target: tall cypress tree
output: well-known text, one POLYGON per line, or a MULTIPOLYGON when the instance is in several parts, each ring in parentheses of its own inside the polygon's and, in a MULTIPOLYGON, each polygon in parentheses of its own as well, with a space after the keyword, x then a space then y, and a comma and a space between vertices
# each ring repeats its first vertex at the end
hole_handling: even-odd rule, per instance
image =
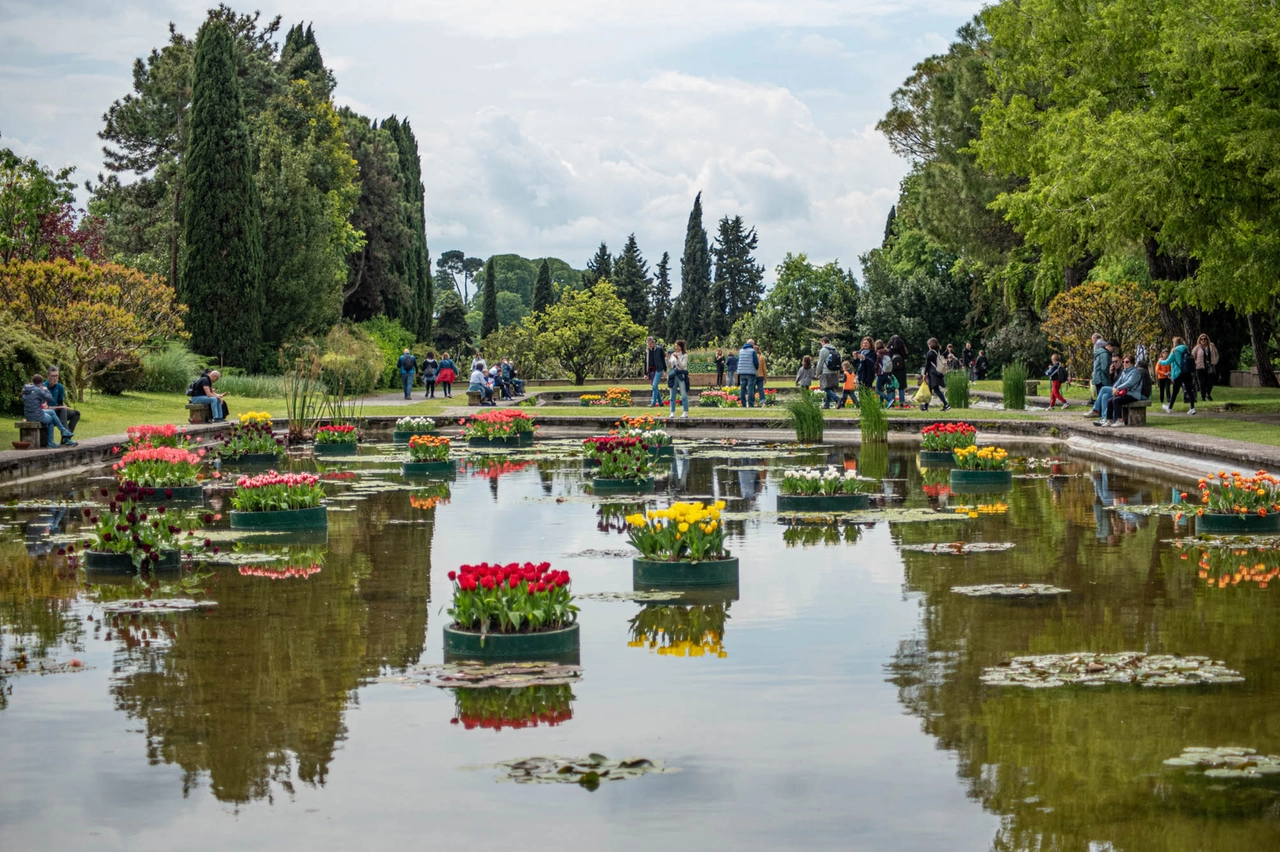
POLYGON ((699 191, 688 220, 684 250, 681 262, 681 290, 674 309, 672 333, 684 338, 693 346, 703 342, 711 335, 712 327, 710 307, 711 291, 711 263, 706 230, 702 223, 701 195, 699 191))
POLYGON ((485 268, 485 280, 483 292, 480 335, 481 340, 499 328, 497 309, 497 289, 494 258, 492 256, 488 261, 485 268))
POLYGON ((648 323, 650 330, 659 336, 665 335, 669 341, 677 338, 670 336, 669 324, 672 312, 669 252, 664 252, 660 261, 656 268, 656 276, 651 283, 649 299, 649 318, 648 323))
POLYGON ((540 265, 533 292, 532 303, 532 310, 535 314, 546 310, 551 304, 554 299, 551 275, 547 260, 543 259, 540 265))
POLYGON ((635 235, 633 232, 628 238, 623 251, 614 265, 612 281, 619 297, 627 306, 632 318, 637 324, 646 325, 648 321, 648 292, 650 281, 647 264, 639 250, 635 235))
POLYGON ((394 115, 384 121, 382 127, 390 132, 396 143, 404 202, 403 214, 408 234, 408 243, 395 265, 408 292, 408 296, 400 318, 404 326, 415 334, 419 340, 429 339, 434 308, 434 288, 431 278, 425 231, 424 187, 421 178, 421 170, 417 140, 407 119, 401 123, 394 115))
POLYGON ((179 296, 191 309, 186 323, 195 351, 214 356, 220 363, 254 367, 258 353, 263 308, 263 249, 258 196, 252 170, 250 138, 238 84, 231 32, 223 21, 214 19, 201 26, 196 43, 183 184, 186 196, 183 229, 185 243, 179 279, 179 296))
POLYGON ((758 238, 754 229, 747 230, 741 216, 725 217, 719 222, 718 235, 713 251, 716 261, 715 278, 712 293, 715 313, 713 333, 717 336, 725 336, 737 320, 757 307, 763 295, 763 266, 757 265, 752 254, 758 244, 758 238))
POLYGON ((602 241, 595 255, 587 263, 587 268, 582 275, 583 287, 589 288, 602 279, 612 279, 612 260, 606 243, 602 241))

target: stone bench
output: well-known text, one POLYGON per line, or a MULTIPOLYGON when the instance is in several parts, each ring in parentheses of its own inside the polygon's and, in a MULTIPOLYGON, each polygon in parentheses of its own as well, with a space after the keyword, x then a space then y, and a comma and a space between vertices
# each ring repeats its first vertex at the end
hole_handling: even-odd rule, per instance
POLYGON ((480 406, 483 396, 482 392, 467 390, 467 406, 480 406))
POLYGON ((42 423, 24 420, 14 422, 14 426, 19 430, 19 440, 29 443, 29 449, 38 449, 47 446, 47 429, 51 428, 42 423))
POLYGON ((1147 410, 1152 402, 1148 399, 1130 403, 1122 408, 1124 426, 1146 426, 1147 410))
POLYGON ((212 406, 208 403, 190 403, 185 406, 188 411, 189 421, 190 424, 200 424, 212 422, 212 406))

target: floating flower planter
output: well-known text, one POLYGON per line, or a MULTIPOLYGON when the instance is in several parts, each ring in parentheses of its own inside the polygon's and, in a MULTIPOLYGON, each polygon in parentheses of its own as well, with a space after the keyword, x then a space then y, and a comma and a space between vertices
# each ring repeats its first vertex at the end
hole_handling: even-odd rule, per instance
POLYGON ((1012 473, 1008 468, 1008 454, 1004 449, 996 447, 985 447, 967 446, 957 448, 954 453, 955 462, 957 466, 950 471, 950 489, 957 493, 991 493, 1012 488, 1012 473))
POLYGON ((218 433, 215 437, 223 443, 217 452, 224 464, 259 465, 273 463, 283 448, 283 439, 276 437, 273 432, 271 416, 266 412, 248 412, 239 416, 239 422, 231 427, 229 431, 218 433))
POLYGON ((321 443, 317 442, 313 446, 314 455, 318 457, 342 457, 357 456, 359 453, 359 447, 358 443, 321 443))
POLYGON ((936 423, 925 426, 921 431, 922 443, 919 459, 921 466, 951 467, 957 463, 954 454, 957 449, 975 446, 976 428, 970 424, 958 422, 956 423, 936 423))
POLYGON ((582 442, 585 458, 598 463, 598 476, 591 481, 596 492, 636 492, 653 490, 654 480, 650 473, 653 457, 644 443, 638 437, 614 435, 587 438, 582 442))
POLYGON ((644 492, 653 491, 655 484, 655 478, 649 477, 634 479, 621 479, 597 477, 592 479, 593 489, 598 492, 644 492))
MULTIPOLYGON (((88 550, 83 553, 85 571, 112 575, 133 574, 139 572, 139 566, 135 565, 132 554, 127 552, 109 552, 88 550)), ((158 560, 144 559, 143 565, 156 572, 170 572, 179 570, 181 566, 181 553, 176 550, 157 551, 161 554, 158 560)))
POLYGON ((358 455, 359 449, 359 434, 355 426, 346 424, 320 426, 316 431, 313 449, 314 455, 318 457, 337 457, 358 455))
POLYGON ((950 487, 953 492, 973 487, 986 488, 1008 488, 1012 486, 1012 472, 1008 470, 970 470, 955 468, 950 471, 950 487))
POLYGON ((518 448, 526 444, 517 436, 513 435, 509 437, 471 437, 467 438, 467 446, 474 448, 518 448))
POLYGON ((404 476, 440 476, 453 477, 456 473, 456 462, 450 458, 442 461, 409 462, 403 464, 401 469, 404 476))
POLYGON ((119 481, 137 486, 129 494, 129 499, 137 501, 174 501, 192 502, 203 500, 203 488, 199 483, 205 450, 191 451, 184 447, 154 446, 145 443, 126 451, 112 467, 119 481))
MULTIPOLYGON (((101 497, 110 497, 107 506, 97 510, 87 507, 82 509, 85 520, 91 525, 92 533, 83 550, 85 571, 103 576, 132 574, 145 567, 154 570, 174 571, 180 568, 181 551, 213 546, 211 542, 189 535, 200 525, 199 520, 177 512, 169 513, 164 505, 146 505, 139 502, 140 495, 150 490, 125 481, 113 495, 105 488, 100 490, 101 497)), ((67 553, 75 552, 75 545, 67 545, 67 553)))
POLYGON ((416 435, 421 436, 437 436, 439 433, 436 426, 436 422, 431 418, 421 417, 405 417, 399 419, 396 423, 392 441, 397 444, 404 444, 409 443, 410 438, 416 435))
POLYGON ((723 586, 737 584, 739 579, 739 561, 737 557, 700 561, 659 561, 635 557, 633 561, 633 582, 636 588, 644 587, 649 590, 656 588, 723 586))
POLYGON ((280 474, 273 470, 255 477, 241 476, 236 483, 236 491, 232 496, 231 527, 235 529, 269 531, 319 530, 327 528, 327 512, 321 501, 324 495, 317 476, 310 474, 280 474))
MULTIPOLYGON (((1201 534, 1222 535, 1254 535, 1280 532, 1280 479, 1263 469, 1250 476, 1244 475, 1237 471, 1210 474, 1198 482, 1201 492, 1201 506, 1197 511, 1196 532, 1201 534)), ((1188 495, 1182 492, 1181 497, 1185 501, 1188 495)))
POLYGON ((1221 535, 1256 535, 1280 533, 1280 513, 1272 513, 1262 516, 1255 514, 1220 514, 1207 512, 1196 519, 1196 532, 1200 534, 1221 535))
POLYGON ((852 494, 814 495, 778 495, 777 500, 777 511, 782 512, 792 511, 799 512, 843 512, 869 509, 869 494, 852 494))
POLYGON ((930 467, 953 467, 955 464, 954 453, 951 451, 921 450, 919 453, 919 462, 921 466, 930 467))
POLYGON ((508 408, 481 412, 458 421, 463 428, 462 435, 471 447, 512 447, 529 446, 533 444, 536 427, 534 419, 523 411, 508 408))
POLYGON ((458 572, 448 572, 453 585, 453 605, 448 611, 455 621, 444 628, 444 648, 446 659, 493 660, 563 660, 577 658, 580 640, 576 618, 577 608, 573 603, 568 572, 551 570, 550 563, 498 564, 463 565, 458 572))
POLYGON ((697 502, 676 502, 666 509, 637 513, 628 517, 628 536, 641 555, 633 559, 633 581, 637 587, 699 587, 735 585, 738 581, 738 560, 724 548, 724 531, 720 519, 725 503, 720 501, 710 505, 697 502))
POLYGON ((416 475, 443 475, 452 477, 455 473, 454 461, 449 458, 451 443, 448 438, 426 435, 412 435, 409 441, 410 461, 402 466, 402 473, 407 476, 416 475))

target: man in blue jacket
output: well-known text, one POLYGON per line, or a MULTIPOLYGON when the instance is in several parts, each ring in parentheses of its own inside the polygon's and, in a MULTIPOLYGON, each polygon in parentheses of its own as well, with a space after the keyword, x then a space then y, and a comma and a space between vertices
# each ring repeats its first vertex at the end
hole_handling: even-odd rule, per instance
POLYGON ((1123 407, 1131 403, 1145 399, 1143 392, 1143 374, 1146 370, 1136 367, 1132 358, 1127 356, 1122 359, 1122 372, 1115 384, 1100 391, 1099 401, 1103 403, 1103 417, 1094 423, 1099 426, 1123 427, 1123 407), (1102 402, 1105 394, 1106 400, 1102 402))
POLYGON ((742 407, 754 407, 754 391, 759 365, 759 358, 752 339, 748 339, 738 354, 737 363, 737 373, 740 391, 740 400, 742 407))
POLYGON ((402 380, 404 393, 404 398, 407 400, 411 399, 411 394, 414 383, 417 366, 416 358, 412 354, 410 350, 406 347, 398 360, 397 365, 399 369, 402 380))
POLYGON ((47 448, 55 448, 53 433, 54 428, 61 432, 63 446, 75 446, 75 442, 71 440, 73 433, 58 417, 50 406, 54 400, 51 394, 44 384, 44 376, 37 374, 32 377, 31 382, 22 388, 22 400, 24 416, 27 421, 44 424, 47 434, 47 448))

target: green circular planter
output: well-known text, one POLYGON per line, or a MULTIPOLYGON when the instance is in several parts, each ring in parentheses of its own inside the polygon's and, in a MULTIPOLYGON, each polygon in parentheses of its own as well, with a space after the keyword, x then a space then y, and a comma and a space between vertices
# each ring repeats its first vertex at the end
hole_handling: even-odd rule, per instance
POLYGON ((617 479, 593 478, 592 483, 594 489, 598 492, 636 492, 649 491, 654 488, 655 481, 653 477, 648 477, 643 479, 617 479))
POLYGON ((720 560, 670 562, 633 558, 633 583, 637 585, 667 587, 692 587, 723 586, 738 583, 739 561, 735 556, 720 560))
POLYGON ((313 446, 313 452, 316 457, 335 457, 356 456, 359 452, 359 443, 315 443, 313 446))
POLYGON ((601 465, 598 459, 584 457, 582 460, 582 464, 583 468, 590 469, 597 468, 601 465))
POLYGON ((467 446, 475 448, 517 448, 525 444, 520 440, 518 436, 514 436, 510 438, 495 438, 475 437, 467 439, 467 446))
POLYGON ((534 444, 535 440, 535 433, 531 431, 521 432, 517 433, 518 443, 523 446, 530 446, 534 444))
POLYGON ((1280 532, 1280 514, 1269 514, 1265 517, 1254 514, 1241 515, 1235 514, 1213 514, 1207 513, 1196 518, 1196 532, 1200 534, 1223 535, 1253 535, 1268 534, 1280 532))
POLYGON ((440 430, 435 430, 424 432, 407 432, 397 430, 393 432, 393 443, 398 444, 407 444, 412 436, 427 436, 436 437, 440 435, 440 430))
POLYGON ((402 464, 402 475, 409 476, 417 476, 440 475, 451 476, 456 473, 456 464, 453 459, 441 461, 409 462, 402 464))
POLYGON ((869 508, 869 494, 850 494, 810 496, 796 495, 777 495, 777 511, 782 512, 790 511, 809 512, 838 512, 864 510, 869 508))
POLYGON ((268 511, 230 511, 231 528, 242 530, 313 530, 327 528, 327 509, 323 506, 292 510, 268 511))
POLYGON ((950 486, 953 491, 974 487, 1007 489, 1012 487, 1013 475, 1011 470, 969 470, 954 468, 950 472, 950 486))
POLYGON ((203 485, 187 486, 154 487, 153 493, 148 496, 139 495, 139 501, 153 503, 164 503, 169 501, 178 502, 198 502, 203 500, 204 494, 204 489, 203 485))
MULTIPOLYGON (((105 575, 120 575, 137 573, 139 569, 135 567, 130 554, 124 553, 91 551, 84 552, 84 566, 87 572, 93 572, 105 575)), ((157 572, 180 570, 181 564, 181 555, 179 551, 165 551, 158 562, 150 562, 148 567, 157 572)))
POLYGON ((485 635, 475 632, 455 629, 452 625, 444 627, 444 651, 446 660, 510 661, 515 660, 531 661, 577 657, 580 649, 579 624, 575 623, 561 629, 534 633, 518 633, 512 634, 490 633, 485 635))
POLYGON ((650 447, 649 451, 654 457, 659 459, 675 457, 675 449, 673 444, 661 445, 663 446, 650 447))
POLYGON ((950 451, 943 451, 921 450, 919 453, 919 461, 922 466, 954 466, 955 462, 954 453, 950 451))
POLYGON ((222 464, 252 466, 264 466, 274 464, 279 457, 280 452, 274 452, 270 453, 247 453, 231 457, 222 457, 222 464))

